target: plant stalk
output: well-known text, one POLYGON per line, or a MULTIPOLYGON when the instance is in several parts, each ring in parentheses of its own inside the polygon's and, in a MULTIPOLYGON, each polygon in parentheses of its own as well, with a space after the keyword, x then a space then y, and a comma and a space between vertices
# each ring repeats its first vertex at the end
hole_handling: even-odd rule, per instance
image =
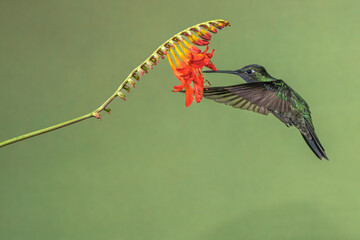
POLYGON ((118 91, 122 89, 122 88, 125 84, 123 83, 119 88, 116 93, 115 93, 108 99, 98 108, 92 112, 77 118, 54 125, 50 127, 45 128, 29 133, 1 142, 0 143, 0 148, 29 138, 43 134, 49 132, 65 127, 84 120, 94 117, 100 119, 101 117, 100 112, 106 109, 107 106, 116 98, 117 94, 118 91))
POLYGON ((62 128, 81 121, 89 118, 94 117, 92 113, 90 113, 83 116, 64 122, 50 127, 39 130, 29 133, 23 135, 4 141, 0 143, 0 148, 17 142, 36 136, 52 131, 62 128))

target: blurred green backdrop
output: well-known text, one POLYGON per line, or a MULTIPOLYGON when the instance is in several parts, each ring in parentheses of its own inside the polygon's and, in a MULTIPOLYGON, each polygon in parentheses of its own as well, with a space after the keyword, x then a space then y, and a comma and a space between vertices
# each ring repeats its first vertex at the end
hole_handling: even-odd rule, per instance
MULTIPOLYGON (((113 92, 129 73, 162 43, 174 34, 192 25, 208 20, 222 18, 229 20, 232 25, 214 36, 209 48, 216 48, 213 60, 218 69, 235 69, 254 63, 264 65, 273 76, 283 79, 301 94, 310 104, 317 133, 331 161, 318 161, 295 128, 288 129, 272 115, 267 117, 246 111, 241 111, 205 100, 188 108, 184 108, 184 96, 170 92, 178 82, 165 59, 141 80, 125 102, 117 100, 111 104, 112 113, 101 121, 93 119, 44 135, 0 149, 0 239, 102 239, 155 240, 282 239, 360 239, 360 200, 359 77, 360 1, 218 1, 212 0, 186 1, 81 1, 19 1, 1 0, 0 5, 0 99, 2 111, 0 141, 82 115, 95 109, 113 92)), ((243 82, 235 76, 212 76, 208 79, 216 86, 243 82)))

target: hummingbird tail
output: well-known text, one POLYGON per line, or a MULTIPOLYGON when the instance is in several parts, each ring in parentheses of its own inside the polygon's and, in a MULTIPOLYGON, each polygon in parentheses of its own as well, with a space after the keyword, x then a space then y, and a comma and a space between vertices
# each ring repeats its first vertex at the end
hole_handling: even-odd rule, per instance
POLYGON ((307 129, 311 137, 312 138, 308 138, 306 135, 302 134, 302 136, 310 148, 319 159, 322 160, 322 158, 328 159, 327 154, 326 156, 325 151, 315 133, 314 130, 306 120, 306 123, 307 129))

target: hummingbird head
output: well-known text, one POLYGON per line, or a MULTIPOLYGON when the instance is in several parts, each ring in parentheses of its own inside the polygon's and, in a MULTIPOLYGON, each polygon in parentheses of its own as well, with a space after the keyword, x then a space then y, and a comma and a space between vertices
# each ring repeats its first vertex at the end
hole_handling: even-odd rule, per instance
POLYGON ((260 65, 252 64, 244 67, 240 69, 232 71, 223 70, 213 71, 204 71, 202 72, 209 73, 225 73, 234 74, 239 76, 247 82, 254 82, 265 81, 274 78, 269 74, 268 74, 264 67, 260 65))
POLYGON ((244 67, 238 70, 238 75, 243 78, 246 82, 252 82, 265 81, 269 79, 274 78, 268 74, 266 70, 263 66, 254 64, 252 64, 244 67))

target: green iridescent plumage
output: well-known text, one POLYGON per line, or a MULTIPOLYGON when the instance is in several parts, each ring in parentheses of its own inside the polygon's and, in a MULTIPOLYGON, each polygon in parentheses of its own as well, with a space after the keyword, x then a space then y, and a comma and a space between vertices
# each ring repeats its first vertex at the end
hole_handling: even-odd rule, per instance
POLYGON ((235 71, 219 71, 215 72, 209 71, 203 71, 210 73, 226 73, 235 74, 244 79, 247 83, 238 85, 219 87, 211 87, 204 90, 204 98, 211 99, 217 102, 226 104, 236 108, 248 110, 266 115, 271 113, 287 126, 295 126, 300 132, 308 145, 319 159, 323 158, 328 159, 325 153, 325 151, 315 133, 308 104, 302 97, 283 81, 275 78, 268 74, 264 67, 257 65, 250 65, 235 71))

